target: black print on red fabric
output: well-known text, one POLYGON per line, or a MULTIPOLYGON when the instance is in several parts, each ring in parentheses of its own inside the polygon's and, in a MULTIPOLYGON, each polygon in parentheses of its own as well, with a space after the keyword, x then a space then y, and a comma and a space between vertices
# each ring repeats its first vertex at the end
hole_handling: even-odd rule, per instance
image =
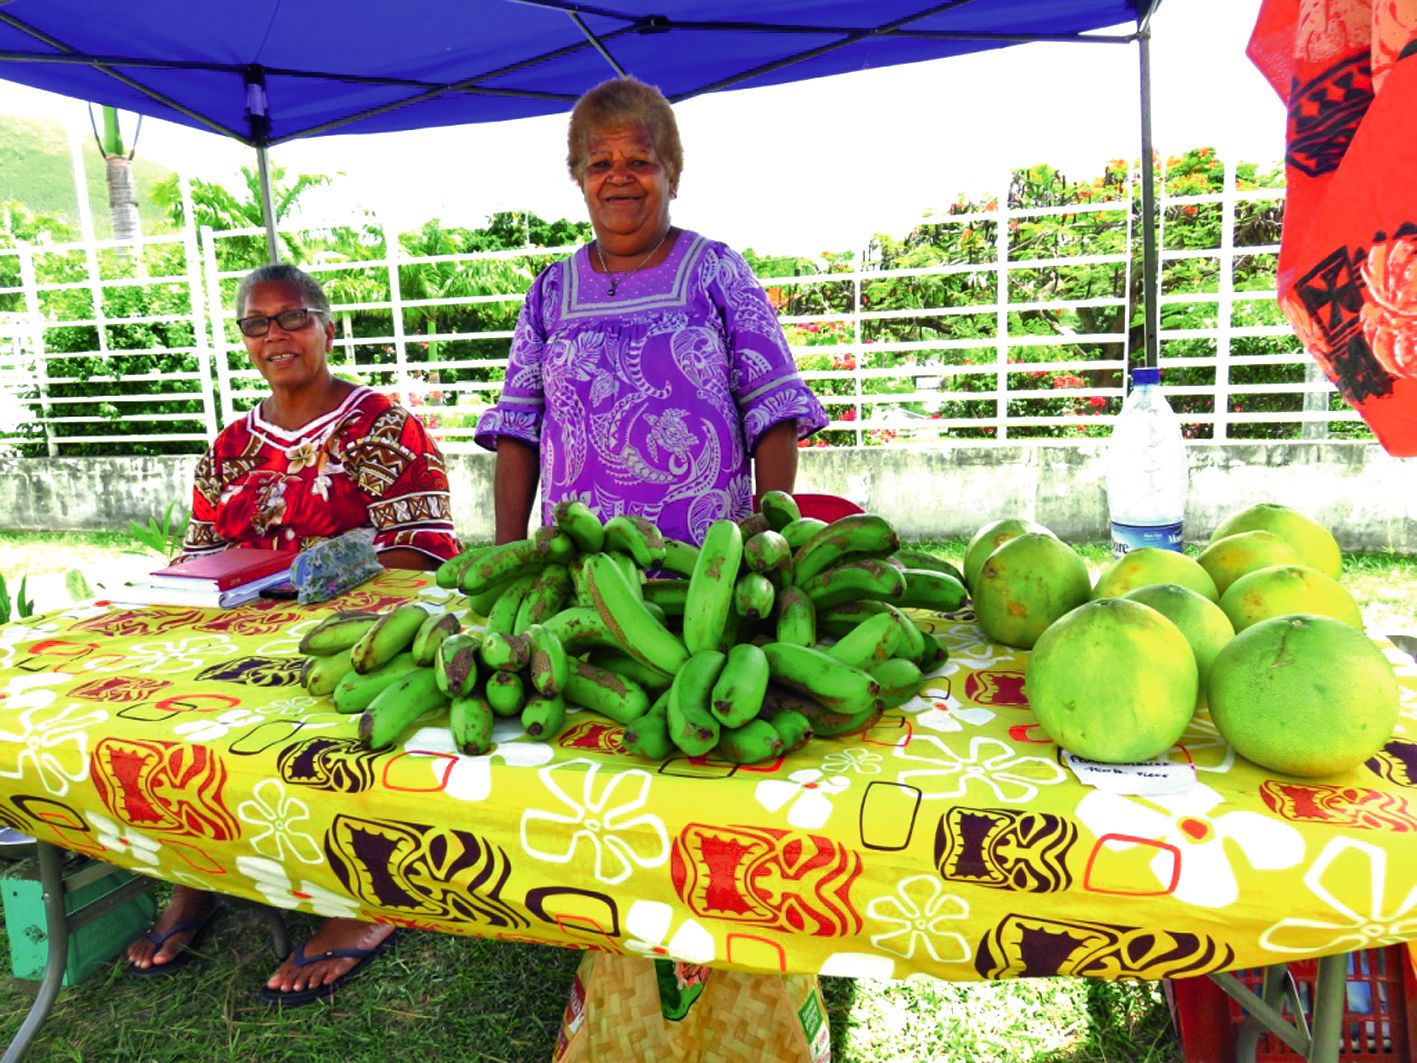
POLYGON ((222 681, 262 687, 278 687, 298 684, 304 661, 298 658, 274 658, 258 656, 248 656, 225 661, 204 670, 195 677, 198 682, 222 681))
POLYGON ((1291 90, 1289 110, 1289 134, 1286 158, 1287 164, 1312 178, 1335 171, 1347 152, 1356 131, 1373 99, 1371 68, 1368 53, 1360 52, 1343 60, 1302 86, 1296 80, 1291 90))
POLYGON ((1346 248, 1339 248, 1324 258, 1296 283, 1296 290, 1305 307, 1325 334, 1330 350, 1328 357, 1335 383, 1347 402, 1357 406, 1368 399, 1385 397, 1392 392, 1392 379, 1375 358, 1360 328, 1359 312, 1364 302, 1358 268, 1364 257, 1362 253, 1352 253, 1346 248))

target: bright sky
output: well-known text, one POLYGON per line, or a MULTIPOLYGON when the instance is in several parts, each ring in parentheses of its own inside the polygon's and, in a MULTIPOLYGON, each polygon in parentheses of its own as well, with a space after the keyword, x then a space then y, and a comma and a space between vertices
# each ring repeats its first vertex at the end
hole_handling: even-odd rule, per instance
MULTIPOLYGON (((1045 161, 1076 177, 1096 176, 1107 159, 1139 155, 1137 50, 1134 46, 1032 44, 951 60, 866 71, 778 87, 720 93, 676 106, 687 161, 672 219, 742 249, 802 254, 862 247, 873 232, 904 233, 926 210, 945 208, 960 192, 980 194, 1002 190, 1011 168, 1045 161)), ((338 220, 355 207, 367 207, 404 229, 436 216, 451 224, 478 225, 494 210, 529 209, 546 218, 585 218, 584 204, 564 170, 565 116, 393 134, 327 137, 281 145, 270 156, 288 172, 342 174, 311 208, 322 220, 338 220)), ((1243 53, 1260 0, 1165 0, 1153 21, 1153 133, 1158 150, 1169 154, 1205 144, 1243 161, 1270 162, 1283 158, 1284 109, 1243 53)), ((138 143, 139 154, 193 176, 226 182, 254 156, 239 143, 150 119, 138 143)), ((84 104, 0 81, 0 113, 48 117, 89 132, 84 104)))

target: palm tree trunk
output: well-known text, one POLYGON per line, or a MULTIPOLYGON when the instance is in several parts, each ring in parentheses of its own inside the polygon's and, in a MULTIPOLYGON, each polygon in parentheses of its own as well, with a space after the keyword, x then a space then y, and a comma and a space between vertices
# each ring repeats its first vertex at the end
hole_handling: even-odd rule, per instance
POLYGON ((131 161, 124 155, 108 155, 105 160, 110 215, 115 239, 130 243, 141 236, 141 224, 131 168, 131 161))

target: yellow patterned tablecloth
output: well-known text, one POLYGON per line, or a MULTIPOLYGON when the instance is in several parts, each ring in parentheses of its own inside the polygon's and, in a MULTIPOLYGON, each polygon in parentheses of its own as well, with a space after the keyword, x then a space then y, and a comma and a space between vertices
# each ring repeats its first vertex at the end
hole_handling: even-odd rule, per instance
POLYGON ((590 713, 575 714, 553 744, 528 740, 514 721, 501 721, 492 753, 472 758, 455 753, 443 721, 430 719, 392 751, 361 751, 353 724, 297 685, 299 636, 330 608, 385 607, 413 595, 440 596, 425 574, 390 573, 335 602, 309 609, 272 601, 227 611, 85 605, 0 628, 0 823, 148 875, 282 906, 444 932, 676 958, 749 970, 895 978, 921 974, 954 980, 1061 974, 1155 978, 1261 965, 1417 938, 1417 665, 1385 643, 1403 681, 1402 719, 1384 751, 1347 775, 1315 781, 1277 777, 1233 756, 1202 712, 1171 756, 1195 771, 1188 791, 1135 797, 1081 785, 1033 721, 1023 692, 1026 654, 988 643, 967 613, 930 619, 951 655, 922 695, 859 736, 813 742, 781 763, 744 768, 709 759, 646 762, 622 751, 618 726, 590 713))

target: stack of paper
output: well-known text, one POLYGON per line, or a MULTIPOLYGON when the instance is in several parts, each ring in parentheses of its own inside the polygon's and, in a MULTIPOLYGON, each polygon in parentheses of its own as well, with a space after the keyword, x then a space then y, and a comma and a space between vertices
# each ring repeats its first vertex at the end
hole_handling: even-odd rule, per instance
POLYGON ((138 604, 159 604, 201 607, 228 607, 238 605, 255 598, 265 589, 288 579, 295 553, 255 548, 231 548, 221 552, 183 560, 151 573, 147 584, 122 587, 109 594, 113 600, 138 604))

